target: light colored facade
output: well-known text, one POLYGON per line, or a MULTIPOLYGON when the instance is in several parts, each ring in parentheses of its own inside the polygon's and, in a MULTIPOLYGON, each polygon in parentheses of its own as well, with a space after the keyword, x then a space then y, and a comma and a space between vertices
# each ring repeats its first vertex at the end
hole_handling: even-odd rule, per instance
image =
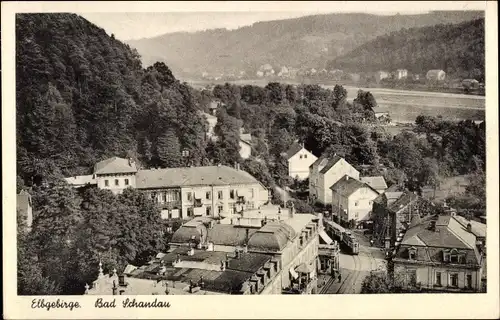
POLYGON ((426 79, 429 81, 444 81, 446 76, 446 73, 442 70, 435 69, 433 70, 429 70, 426 75, 426 79))
POLYGON ((286 154, 287 158, 288 166, 288 176, 302 180, 309 178, 309 168, 317 159, 317 157, 301 145, 294 143, 290 148, 286 154))
POLYGON ((381 82, 384 78, 385 79, 389 78, 390 74, 388 72, 384 71, 377 71, 375 74, 375 78, 377 83, 381 82))
POLYGON ((239 144, 240 148, 239 152, 240 156, 242 159, 246 159, 250 158, 252 149, 252 147, 250 143, 241 139, 240 138, 239 144))
POLYGON ((452 216, 440 216, 437 220, 431 219, 410 228, 404 236, 401 244, 398 248, 393 259, 395 268, 395 275, 403 278, 405 284, 419 287, 430 290, 453 292, 477 292, 481 290, 481 279, 483 258, 476 246, 476 238, 470 229, 466 229, 452 216))
POLYGON ((397 79, 399 80, 407 78, 408 74, 408 71, 405 69, 397 69, 395 74, 396 78, 397 79))
MULTIPOLYGON (((248 210, 257 208, 269 202, 269 194, 267 189, 257 180, 245 171, 224 166, 214 166, 141 170, 137 171, 134 163, 130 162, 133 167, 127 168, 129 160, 114 157, 101 162, 96 166, 94 183, 98 188, 110 190, 117 195, 127 187, 136 188, 142 191, 160 207, 162 218, 167 219, 185 219, 197 216, 208 216, 212 217, 227 216, 245 209, 248 210), (136 170, 135 173, 127 173, 128 170, 136 170), (113 174, 113 170, 119 171, 113 174)), ((75 187, 80 187, 82 179, 66 178, 67 183, 76 182, 75 187)))
POLYGON ((129 187, 135 188, 136 184, 136 178, 137 168, 134 161, 131 159, 126 159, 115 157, 98 162, 94 167, 94 173, 93 175, 98 188, 112 191, 115 195, 123 192, 123 190, 129 187))
POLYGON ((31 230, 31 228, 33 220, 33 214, 32 199, 30 194, 24 190, 21 190, 19 194, 17 194, 16 205, 16 209, 18 213, 24 220, 26 228, 27 231, 31 230))
POLYGON ((329 159, 325 157, 320 157, 310 166, 309 181, 309 192, 312 199, 326 205, 332 203, 332 195, 330 187, 344 176, 347 175, 358 180, 360 174, 358 170, 357 170, 344 159, 338 156, 335 156, 329 159))
POLYGON ((368 220, 372 211, 373 201, 380 195, 377 191, 365 183, 352 178, 346 175, 331 187, 332 193, 332 206, 339 215, 340 212, 340 220, 346 223, 352 220, 356 222, 368 220))

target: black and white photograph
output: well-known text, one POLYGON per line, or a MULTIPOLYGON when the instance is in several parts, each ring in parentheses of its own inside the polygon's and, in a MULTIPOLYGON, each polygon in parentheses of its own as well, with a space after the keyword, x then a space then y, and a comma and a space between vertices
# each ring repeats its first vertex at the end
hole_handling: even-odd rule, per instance
MULTIPOLYGON (((380 294, 408 297, 434 297, 437 306, 441 297, 498 294, 498 257, 486 254, 498 254, 498 207, 487 206, 487 196, 498 199, 498 171, 498 157, 487 156, 489 148, 498 148, 498 131, 488 131, 499 119, 486 117, 488 108, 499 108, 486 102, 496 91, 497 68, 486 68, 486 2, 440 9, 414 3, 406 7, 366 3, 353 9, 341 9, 345 2, 318 2, 308 10, 307 3, 299 2, 301 10, 292 10, 293 2, 283 2, 280 10, 267 10, 255 3, 253 10, 170 11, 167 3, 127 12, 127 2, 115 11, 84 10, 14 13, 12 100, 9 104, 11 131, 13 167, 9 169, 15 188, 16 213, 3 209, 15 221, 11 261, 17 276, 14 295, 45 298, 25 307, 50 310, 79 297, 92 300, 91 309, 121 307, 124 298, 128 308, 169 308, 169 296, 230 295, 321 295, 323 303, 337 304, 342 295, 356 295, 354 300, 380 294), (45 303, 55 296, 58 303, 49 308, 45 303), (156 296, 138 300, 134 296, 156 296)), ((212 1, 212 7, 231 5, 232 1, 212 1)))

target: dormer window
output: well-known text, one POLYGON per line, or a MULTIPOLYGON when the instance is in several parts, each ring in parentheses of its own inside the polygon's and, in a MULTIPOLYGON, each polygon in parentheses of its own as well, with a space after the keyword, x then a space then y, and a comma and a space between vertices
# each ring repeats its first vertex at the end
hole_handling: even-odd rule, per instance
POLYGON ((416 260, 416 248, 413 247, 409 249, 409 260, 416 260))

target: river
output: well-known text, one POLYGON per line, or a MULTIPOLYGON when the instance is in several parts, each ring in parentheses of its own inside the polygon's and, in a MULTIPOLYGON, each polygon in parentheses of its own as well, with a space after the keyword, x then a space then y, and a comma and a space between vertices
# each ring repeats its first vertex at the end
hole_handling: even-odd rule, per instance
MULTIPOLYGON (((468 119, 476 121, 481 121, 485 120, 485 97, 481 96, 461 94, 404 90, 383 88, 366 88, 350 86, 344 86, 348 93, 348 100, 352 101, 356 96, 359 89, 371 92, 374 96, 379 107, 375 109, 375 112, 388 112, 393 120, 401 123, 414 122, 418 115, 440 116, 444 119, 453 120, 459 120, 468 119)), ((244 85, 248 84, 260 86, 265 86, 268 81, 260 80, 241 80, 230 82, 239 85, 244 85)), ((199 82, 194 81, 191 84, 195 86, 203 85, 199 82)), ((320 85, 323 87, 333 89, 334 85, 320 85)))

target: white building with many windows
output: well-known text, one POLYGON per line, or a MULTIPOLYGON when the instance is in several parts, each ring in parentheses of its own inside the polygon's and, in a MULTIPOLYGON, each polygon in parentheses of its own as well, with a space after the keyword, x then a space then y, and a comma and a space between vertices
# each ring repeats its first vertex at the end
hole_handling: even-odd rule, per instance
POLYGON ((225 166, 216 166, 194 167, 137 170, 136 165, 130 160, 114 157, 95 164, 93 175, 66 178, 66 181, 76 187, 80 187, 88 184, 95 185, 101 189, 106 189, 118 194, 128 187, 140 189, 144 192, 159 205, 164 219, 181 218, 190 218, 195 216, 224 217, 245 210, 256 209, 269 201, 269 194, 267 189, 256 179, 245 171, 225 166))

